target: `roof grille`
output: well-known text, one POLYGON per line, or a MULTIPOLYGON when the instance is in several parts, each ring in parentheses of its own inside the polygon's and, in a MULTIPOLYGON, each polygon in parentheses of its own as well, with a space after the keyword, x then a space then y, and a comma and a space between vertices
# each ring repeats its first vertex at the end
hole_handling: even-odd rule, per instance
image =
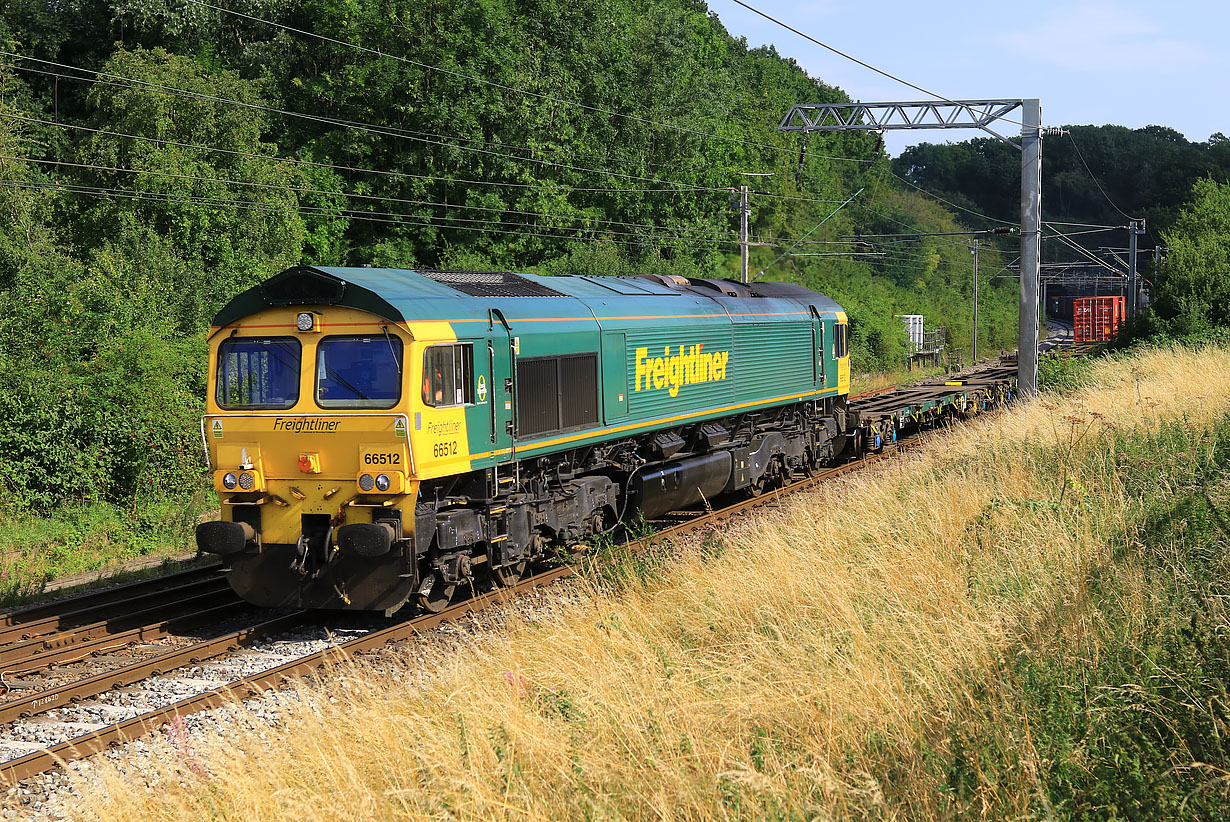
POLYGON ((415 269, 419 274, 470 296, 483 297, 562 297, 567 296, 546 286, 513 273, 503 272, 450 271, 415 269))

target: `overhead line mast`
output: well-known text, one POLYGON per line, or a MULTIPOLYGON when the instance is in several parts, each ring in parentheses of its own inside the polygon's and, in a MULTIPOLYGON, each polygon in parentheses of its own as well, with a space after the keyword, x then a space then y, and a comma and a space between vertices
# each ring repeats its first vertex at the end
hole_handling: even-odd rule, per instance
POLYGON ((1041 198, 1042 125, 1040 99, 1003 99, 867 103, 826 103, 794 105, 781 120, 778 130, 803 132, 804 138, 813 131, 872 131, 938 129, 981 129, 1022 151, 1021 203, 1021 267, 1018 330, 1018 387, 1023 394, 1030 395, 1037 391, 1040 247, 1042 237, 1041 198), (1000 121, 1021 124, 1021 141, 1019 146, 991 129, 990 125, 1000 121), (1017 109, 1021 110, 1021 121, 1011 120, 1006 116, 1017 109))

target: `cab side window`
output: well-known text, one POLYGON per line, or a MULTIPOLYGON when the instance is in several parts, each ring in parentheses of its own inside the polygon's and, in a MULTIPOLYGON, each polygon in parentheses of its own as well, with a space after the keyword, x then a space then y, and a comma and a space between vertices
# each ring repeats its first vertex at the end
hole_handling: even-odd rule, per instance
POLYGON ((422 397, 425 404, 434 407, 446 407, 473 404, 474 381, 473 376, 473 347, 471 343, 429 346, 424 352, 422 390, 422 397))
POLYGON ((839 359, 848 356, 848 325, 843 323, 834 324, 834 357, 839 359))

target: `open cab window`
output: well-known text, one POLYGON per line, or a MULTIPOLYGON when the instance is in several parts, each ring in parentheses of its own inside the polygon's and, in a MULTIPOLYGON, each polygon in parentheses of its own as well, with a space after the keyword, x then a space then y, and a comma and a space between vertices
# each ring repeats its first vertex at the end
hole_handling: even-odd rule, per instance
POLYGON ((375 336, 332 336, 323 338, 317 345, 316 362, 316 402, 322 408, 362 409, 367 408, 386 409, 395 406, 401 398, 402 388, 401 370, 403 345, 400 338, 390 335, 375 336))
POLYGON ((838 359, 846 357, 849 353, 848 336, 849 325, 843 323, 838 323, 834 325, 834 356, 838 359))
POLYGON ((473 345, 469 343, 429 346, 424 353, 422 398, 425 404, 434 407, 446 407, 473 404, 474 381, 473 376, 473 345))
POLYGON ((301 350, 300 343, 294 338, 276 338, 264 339, 231 337, 220 344, 218 356, 217 401, 219 406, 226 409, 289 409, 298 402, 301 350))

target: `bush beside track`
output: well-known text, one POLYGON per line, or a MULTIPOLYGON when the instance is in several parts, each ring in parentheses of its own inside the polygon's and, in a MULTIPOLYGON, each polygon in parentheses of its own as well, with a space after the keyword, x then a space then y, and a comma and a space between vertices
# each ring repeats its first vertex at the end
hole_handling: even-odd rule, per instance
POLYGON ((383 673, 355 674, 286 709, 287 730, 271 735, 265 726, 196 747, 191 758, 168 746, 155 791, 134 790, 128 777, 105 775, 109 790, 90 794, 90 811, 102 819, 197 818, 205 807, 221 818, 436 816, 486 818, 516 811, 547 818, 682 815, 696 818, 883 814, 908 817, 1037 815, 1070 818, 1214 816, 1225 803, 1225 684, 1230 668, 1221 598, 1227 562, 1224 504, 1230 500, 1230 380, 1209 378, 1230 371, 1230 351, 1174 349, 1094 363, 1083 386, 945 434, 912 454, 833 483, 668 561, 626 558, 626 573, 593 578, 557 611, 440 652, 425 661, 386 663, 383 673))

